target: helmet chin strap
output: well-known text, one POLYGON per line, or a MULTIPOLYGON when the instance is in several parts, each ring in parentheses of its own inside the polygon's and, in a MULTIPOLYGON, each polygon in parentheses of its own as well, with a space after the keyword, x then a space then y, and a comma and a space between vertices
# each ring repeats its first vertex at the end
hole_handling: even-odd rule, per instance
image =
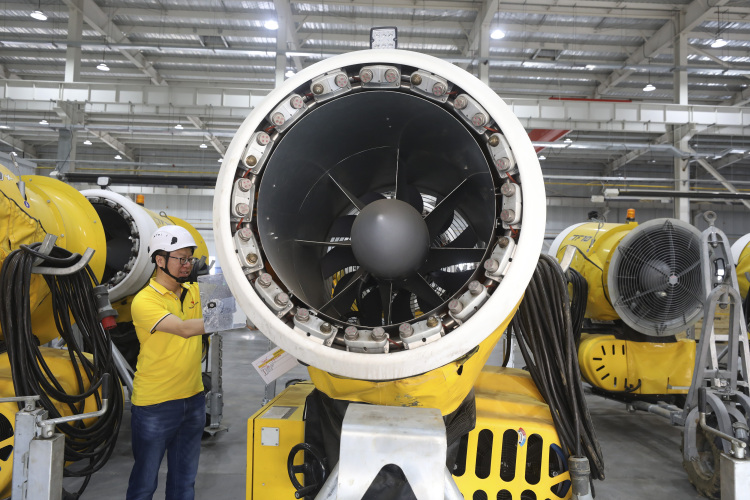
MULTIPOLYGON (((177 282, 181 284, 186 283, 189 277, 180 278, 170 273, 166 267, 166 265, 163 267, 157 265, 162 271, 177 282)), ((165 263, 167 263, 169 258, 170 258, 170 252, 166 253, 165 263)))

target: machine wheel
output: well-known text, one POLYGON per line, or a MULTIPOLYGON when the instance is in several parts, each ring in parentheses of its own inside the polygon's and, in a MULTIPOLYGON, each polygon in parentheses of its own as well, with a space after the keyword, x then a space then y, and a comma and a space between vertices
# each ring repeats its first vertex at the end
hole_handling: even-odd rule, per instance
POLYGON ((706 435, 702 428, 698 427, 696 430, 696 447, 698 451, 698 460, 694 461, 683 461, 683 466, 687 473, 690 481, 701 495, 713 500, 719 500, 721 496, 720 457, 721 451, 717 445, 716 439, 706 435))

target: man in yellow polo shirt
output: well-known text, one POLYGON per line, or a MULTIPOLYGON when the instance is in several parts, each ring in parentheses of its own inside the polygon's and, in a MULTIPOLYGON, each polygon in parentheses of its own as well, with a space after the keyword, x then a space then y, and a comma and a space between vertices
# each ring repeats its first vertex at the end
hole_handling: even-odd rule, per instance
POLYGON ((188 231, 180 226, 165 226, 158 229, 151 238, 149 253, 157 268, 155 276, 135 297, 131 307, 133 322, 140 344, 131 402, 132 450, 135 462, 129 480, 127 500, 151 500, 157 487, 159 467, 165 453, 169 457, 165 500, 193 500, 195 479, 198 467, 201 439, 205 422, 205 400, 201 375, 202 335, 204 330, 198 284, 186 282, 195 263, 193 252, 197 245, 188 231))

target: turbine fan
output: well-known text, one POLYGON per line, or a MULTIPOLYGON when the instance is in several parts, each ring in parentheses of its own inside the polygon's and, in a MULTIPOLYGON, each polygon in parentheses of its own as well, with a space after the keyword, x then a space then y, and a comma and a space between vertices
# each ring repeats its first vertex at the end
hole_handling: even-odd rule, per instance
POLYGON ((258 192, 259 228, 262 245, 271 264, 285 285, 310 307, 339 323, 355 319, 360 325, 381 326, 408 321, 436 309, 453 297, 472 277, 494 235, 496 210, 494 183, 490 165, 473 135, 450 112, 420 97, 396 92, 367 92, 343 97, 311 111, 285 134, 270 157, 258 192), (320 133, 337 116, 368 116, 366 120, 321 138, 320 133))
POLYGON ((704 296, 702 278, 700 246, 701 234, 692 226, 675 219, 656 219, 640 225, 624 237, 613 253, 609 266, 607 283, 611 302, 620 317, 635 329, 647 335, 664 336, 683 331, 697 320, 702 313, 704 296))

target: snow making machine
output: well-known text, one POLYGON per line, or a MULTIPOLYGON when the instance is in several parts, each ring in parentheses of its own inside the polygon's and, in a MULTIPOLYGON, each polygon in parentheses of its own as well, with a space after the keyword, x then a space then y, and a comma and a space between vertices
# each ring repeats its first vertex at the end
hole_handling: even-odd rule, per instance
POLYGON ((571 226, 558 235, 549 250, 568 270, 573 300, 581 318, 578 342, 578 360, 583 377, 597 394, 626 402, 631 410, 649 411, 683 428, 682 461, 690 482, 707 498, 748 499, 750 462, 746 452, 750 411, 747 380, 748 344, 746 325, 734 262, 726 236, 714 224, 717 217, 711 211, 703 214, 709 226, 702 234, 691 225, 674 219, 658 219, 638 224, 631 208, 626 223, 620 224, 595 220, 571 226), (717 330, 717 318, 729 326, 717 330))
POLYGON ((251 323, 287 354, 308 367, 310 382, 290 386, 248 420, 247 499, 336 498, 458 498, 519 500, 588 497, 588 460, 574 457, 576 446, 562 442, 541 390, 526 371, 484 365, 510 323, 538 266, 545 224, 545 195, 539 162, 525 130, 503 101, 477 78, 444 61, 406 50, 363 50, 332 57, 299 72, 268 95, 247 117, 229 146, 218 177, 214 209, 214 228, 218 257, 234 296, 251 323))
MULTIPOLYGON (((2 333, 0 360, 0 447, 0 498, 61 498, 63 464, 66 476, 87 477, 104 466, 114 448, 123 410, 123 397, 118 373, 128 370, 128 362, 112 349, 111 331, 129 332, 131 297, 146 284, 154 269, 146 252, 150 236, 159 225, 178 224, 190 230, 199 246, 195 256, 208 256, 205 243, 199 233, 184 221, 145 209, 126 197, 109 190, 95 189, 80 192, 58 179, 34 175, 18 175, 18 167, 11 161, 0 164, 0 265, 0 326, 2 333)), ((87 486, 84 480, 79 493, 87 486)))

